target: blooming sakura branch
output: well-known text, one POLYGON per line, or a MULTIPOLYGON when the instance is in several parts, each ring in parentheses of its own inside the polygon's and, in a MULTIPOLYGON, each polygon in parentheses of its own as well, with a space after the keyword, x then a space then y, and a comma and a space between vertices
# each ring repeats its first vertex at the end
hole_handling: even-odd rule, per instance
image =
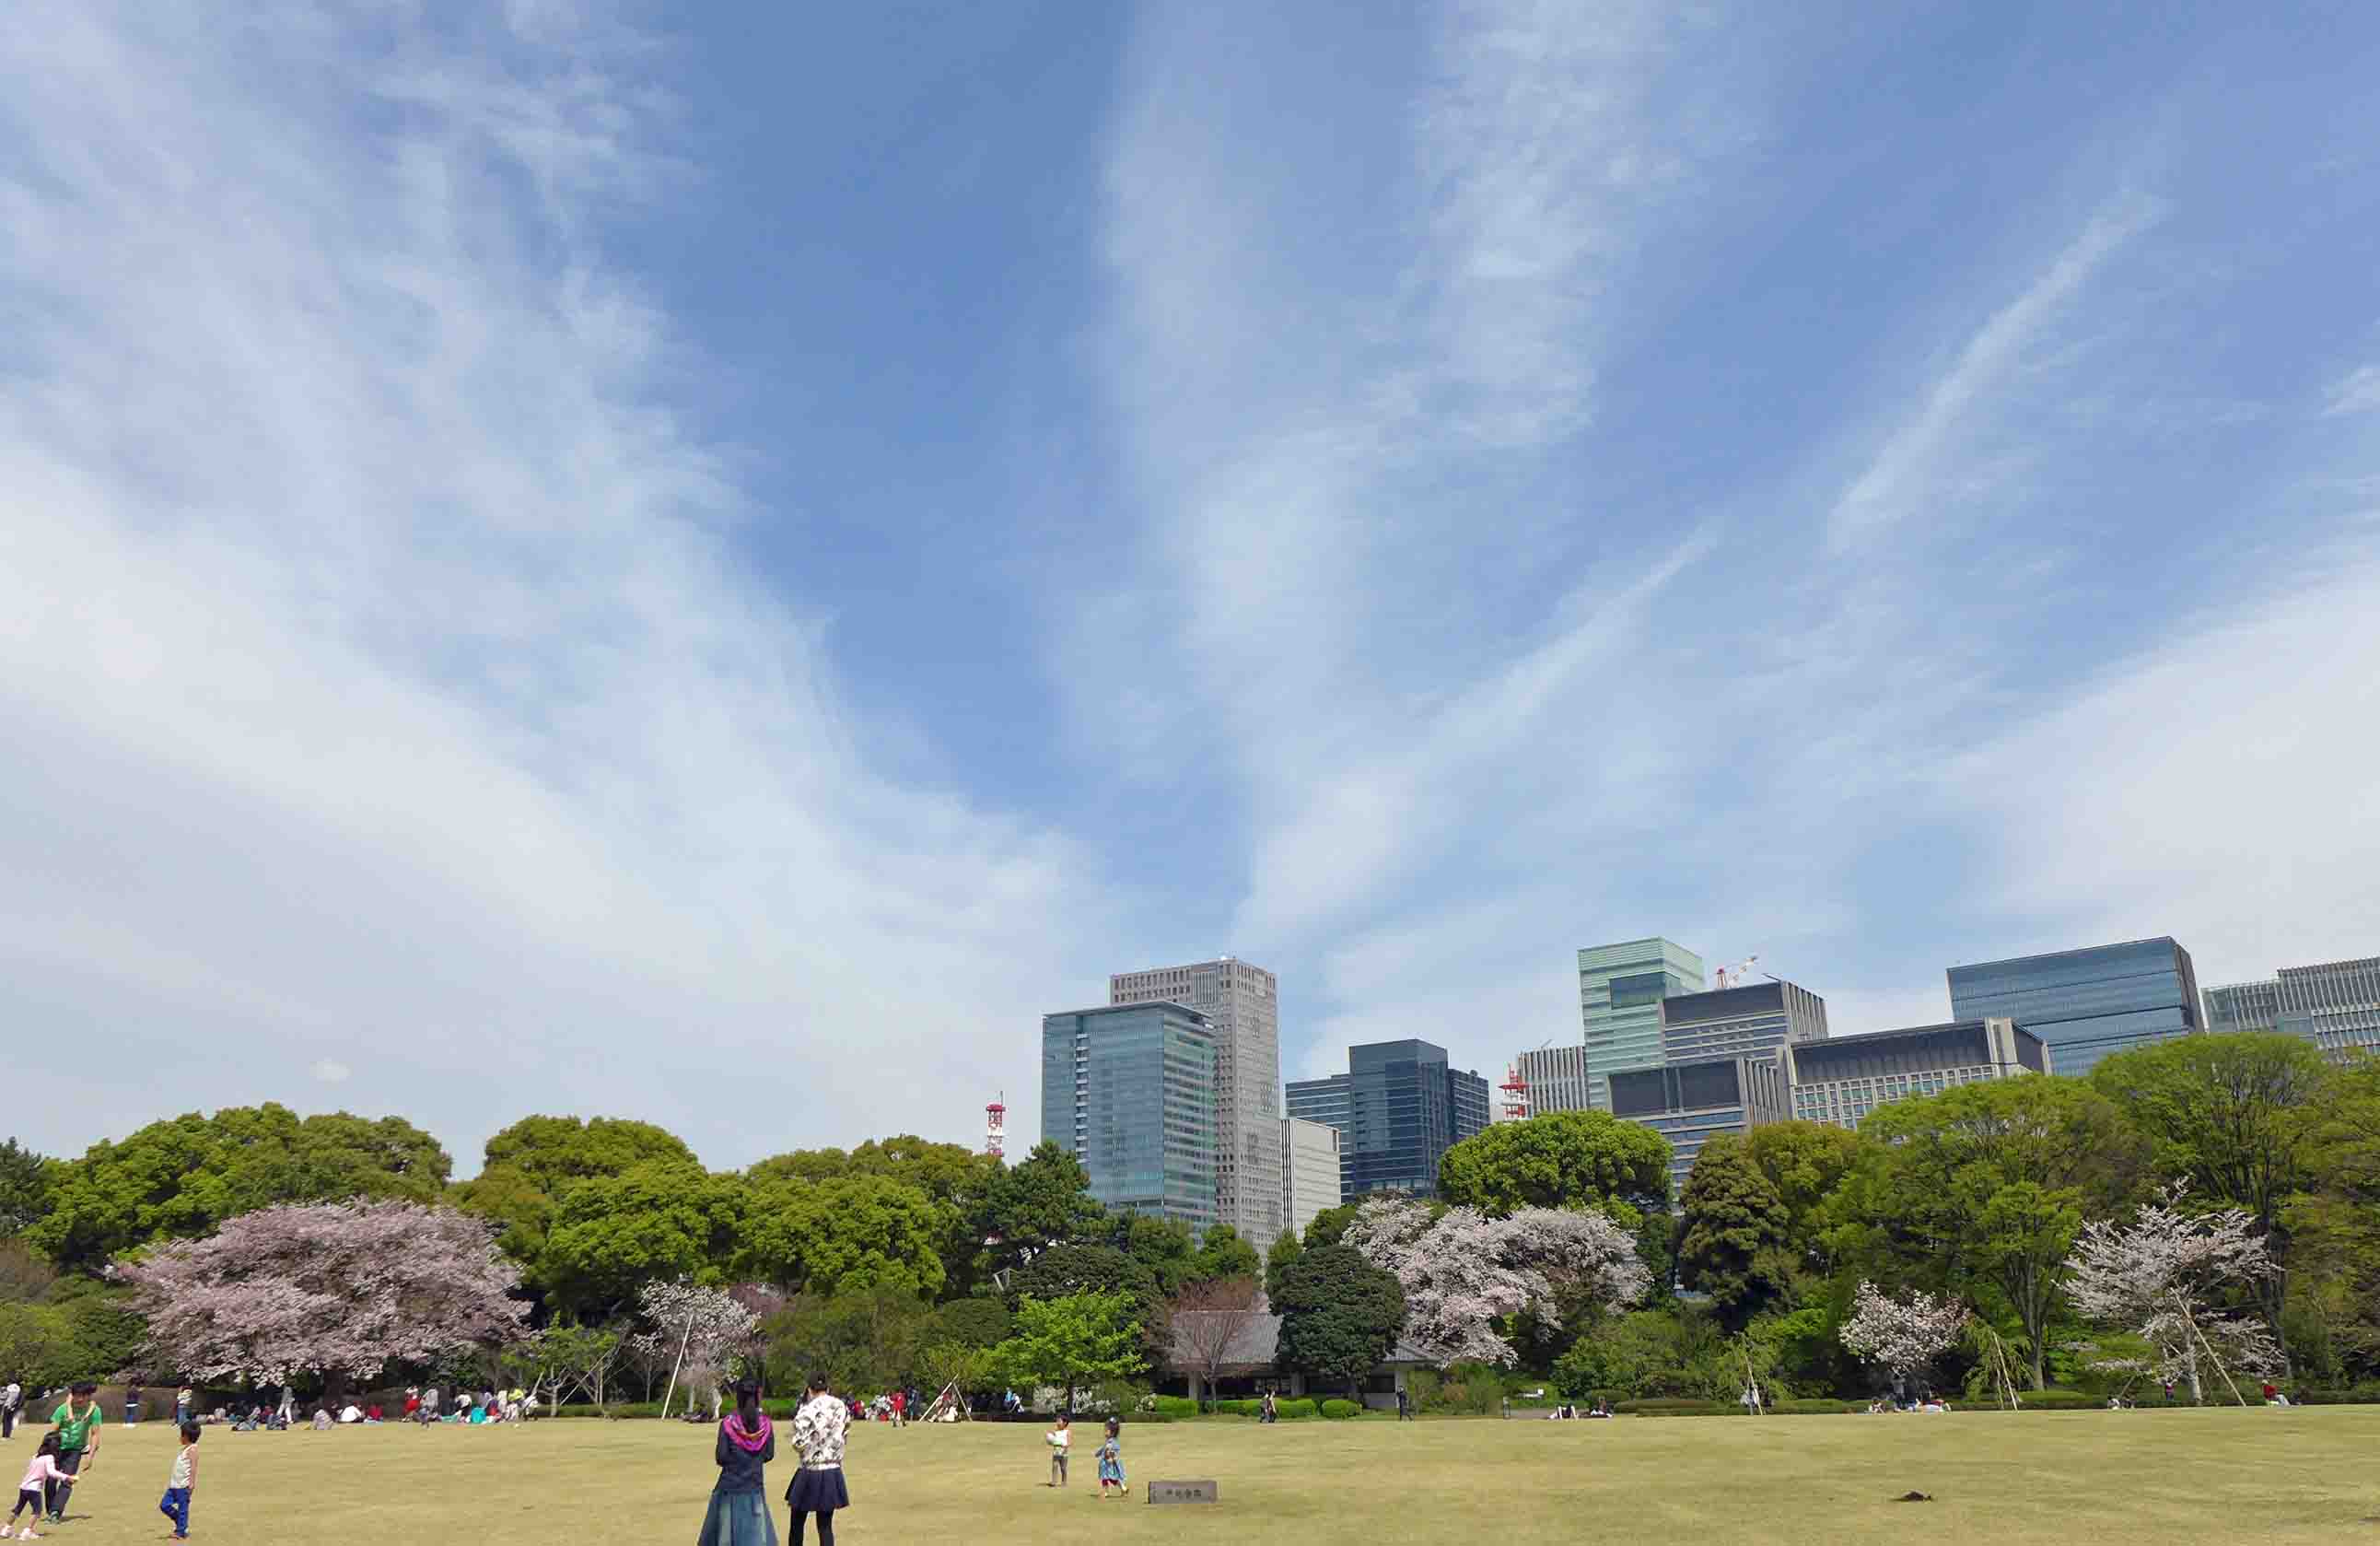
POLYGON ((1901 1297, 1888 1296, 1871 1282, 1863 1279, 1855 1290, 1852 1314, 1842 1324, 1839 1337, 1846 1349, 1862 1359, 1884 1366, 1900 1387, 1925 1370, 1933 1362, 1958 1343, 1967 1324, 1970 1312, 1958 1301, 1912 1289, 1901 1297))
MULTIPOLYGON (((2221 1309, 2218 1299, 2228 1290, 2247 1289, 2277 1271, 2251 1214, 2234 1207, 2194 1215, 2184 1211, 2187 1184, 2176 1184, 2137 1209, 2131 1222, 2099 1221, 2083 1225, 2068 1262, 2070 1302, 2083 1320, 2138 1336, 2153 1349, 2152 1357, 2102 1359, 2103 1369, 2143 1368, 2159 1380, 2186 1379, 2194 1400, 2203 1399, 2202 1368, 2210 1367, 2228 1382, 2231 1369, 2267 1375, 2283 1367, 2279 1349, 2259 1319, 2221 1309)), ((2245 1404, 2235 1382, 2232 1394, 2245 1404)))

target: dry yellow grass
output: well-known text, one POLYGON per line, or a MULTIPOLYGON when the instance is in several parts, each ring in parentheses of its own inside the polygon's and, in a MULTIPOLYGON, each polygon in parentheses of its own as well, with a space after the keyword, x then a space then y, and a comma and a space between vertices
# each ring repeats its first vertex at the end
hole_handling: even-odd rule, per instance
MULTIPOLYGON (((839 1520, 839 1546, 977 1542, 1017 1546, 1068 1542, 1454 1542, 1461 1546, 1610 1540, 1701 1546, 1759 1542, 2143 1542, 2341 1541, 2380 1539, 2380 1407, 1878 1418, 1621 1418, 1607 1422, 1468 1421, 1135 1425, 1125 1430, 1132 1501, 1100 1503, 1085 1428, 1069 1491, 1049 1491, 1039 1427, 990 1424, 855 1430, 847 1469, 856 1507, 839 1520), (1138 1486, 1150 1479, 1217 1478, 1220 1506, 1146 1506, 1138 1486), (1925 1504, 1887 1501, 1912 1488, 1936 1495, 1925 1504)), ((713 1474, 709 1430, 673 1423, 555 1420, 518 1430, 377 1429, 243 1434, 206 1430, 193 1539, 309 1543, 411 1541, 536 1546, 600 1537, 692 1541, 713 1474)), ((162 1538, 165 1522, 155 1511, 175 1442, 166 1423, 106 1430, 101 1462, 52 1540, 88 1546, 162 1538)), ((22 1430, 0 1458, 20 1470, 32 1446, 22 1430)), ((769 1471, 772 1498, 790 1477, 783 1460, 769 1471)))

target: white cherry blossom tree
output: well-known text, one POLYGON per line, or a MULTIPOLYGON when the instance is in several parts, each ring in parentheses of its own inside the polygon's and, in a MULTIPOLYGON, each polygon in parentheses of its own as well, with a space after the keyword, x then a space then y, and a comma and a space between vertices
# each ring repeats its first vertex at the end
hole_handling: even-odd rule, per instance
POLYGON ((1863 1279, 1855 1290, 1852 1313, 1839 1331, 1841 1343, 1854 1356, 1883 1366, 1892 1376, 1897 1392, 1958 1343, 1969 1319, 1969 1312, 1961 1302, 1913 1289, 1898 1297, 1886 1295, 1873 1283, 1863 1279))
POLYGON ((1371 1262, 1397 1276, 1405 1296, 1406 1319, 1402 1340, 1440 1363, 1470 1361, 1511 1365, 1518 1356, 1497 1324, 1505 1317, 1529 1308, 1550 1325, 1558 1325, 1557 1295, 1581 1289, 1599 1304, 1620 1308, 1638 1302, 1651 1283, 1631 1236, 1601 1213, 1526 1208, 1493 1220, 1470 1208, 1451 1208, 1433 1220, 1429 1207, 1407 1199, 1381 1199, 1366 1203, 1342 1238, 1371 1262))
POLYGON ((2280 1354, 2263 1321, 2251 1314, 2227 1312, 2217 1303, 2223 1290, 2252 1288, 2277 1270, 2250 1214, 2235 1207, 2195 1215, 2185 1211, 2187 1183, 2177 1183, 2137 1209, 2131 1222, 2100 1221, 2084 1225, 2068 1260, 2070 1301, 2084 1320, 2136 1335, 2154 1350, 2150 1359, 2103 1359, 2102 1367, 2119 1369, 2145 1362, 2155 1379, 2186 1379, 2194 1401, 2203 1400, 2202 1366, 2212 1366, 2243 1406, 2246 1402, 2229 1370, 2268 1375, 2283 1367, 2280 1354))

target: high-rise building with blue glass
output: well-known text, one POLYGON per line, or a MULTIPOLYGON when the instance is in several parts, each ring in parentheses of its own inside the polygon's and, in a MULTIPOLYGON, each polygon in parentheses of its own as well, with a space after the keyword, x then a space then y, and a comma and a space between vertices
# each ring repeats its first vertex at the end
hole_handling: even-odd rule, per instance
POLYGON ((2112 1053, 2199 1032, 2204 1029, 2193 965, 2188 953, 2169 936, 1948 968, 1948 980, 1954 1021, 2009 1018, 2045 1042, 2055 1075, 2081 1075, 2112 1053))
POLYGON ((2273 980, 2210 988, 2205 992, 2206 1025, 2210 1031, 2280 1031, 2310 1041, 2335 1061, 2346 1061, 2366 1051, 2380 1049, 2380 957, 2365 957, 2280 969, 2273 980))
POLYGON ((1075 1153, 1088 1172, 1092 1197, 1111 1209, 1179 1221, 1201 1231, 1217 1222, 1217 1056, 1213 1029, 1204 1016, 1178 1004, 1157 1002, 1045 1015, 1042 1034, 1042 1138, 1075 1153))
POLYGON ((1785 1073, 1776 1053, 1620 1071, 1610 1078, 1612 1114, 1650 1126, 1670 1143, 1670 1178, 1672 1193, 1682 1187, 1703 1146, 1715 1135, 1744 1135, 1755 1126, 1784 1121, 1790 1115, 1790 1094, 1785 1073))
POLYGON ((1824 1000, 1795 984, 1772 978, 1765 981, 1707 992, 1673 994, 1658 1004, 1664 1060, 1669 1065, 1751 1055, 1775 1055, 1784 1047, 1826 1040, 1828 1030, 1824 1000))
POLYGON ((1661 1003, 1671 995, 1701 992, 1706 983, 1702 957, 1667 939, 1656 937, 1580 949, 1577 956, 1588 1098, 1593 1109, 1610 1111, 1609 1075, 1626 1069, 1660 1066, 1664 1062, 1661 1003))
POLYGON ((1435 1194, 1439 1161, 1450 1146, 1484 1130, 1489 1118, 1489 1089, 1482 1075, 1450 1068, 1446 1050, 1422 1040, 1407 1040, 1350 1047, 1349 1073, 1288 1084, 1285 1099, 1289 1115, 1339 1128, 1342 1138, 1342 1196, 1349 1200, 1368 1192, 1399 1192, 1426 1197, 1435 1194))

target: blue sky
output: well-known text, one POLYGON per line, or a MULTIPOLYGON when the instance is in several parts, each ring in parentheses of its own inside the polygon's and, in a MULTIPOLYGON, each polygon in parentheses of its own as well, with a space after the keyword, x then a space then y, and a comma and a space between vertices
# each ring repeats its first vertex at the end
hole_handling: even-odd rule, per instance
POLYGON ((1421 1034, 1480 1068, 1576 1029, 1575 947, 1662 931, 1718 960, 1749 955, 1827 997, 1838 1034, 1941 1017, 1948 963, 2171 932, 2211 984, 2380 946, 2380 101, 2368 87, 2380 21, 2351 7, 1609 5, 696 7, 581 5, 159 7, 26 0, 0 26, 0 1016, 24 1046, 17 1128, 66 1151, 169 1112, 261 1099, 412 1115, 459 1154, 524 1111, 616 1112, 669 1123, 717 1163, 900 1128, 968 1139, 999 1089, 1032 1133, 1038 1013, 1102 999, 1106 972, 1233 952, 1281 974, 1284 1075, 1326 1072, 1349 1041, 1421 1034))

